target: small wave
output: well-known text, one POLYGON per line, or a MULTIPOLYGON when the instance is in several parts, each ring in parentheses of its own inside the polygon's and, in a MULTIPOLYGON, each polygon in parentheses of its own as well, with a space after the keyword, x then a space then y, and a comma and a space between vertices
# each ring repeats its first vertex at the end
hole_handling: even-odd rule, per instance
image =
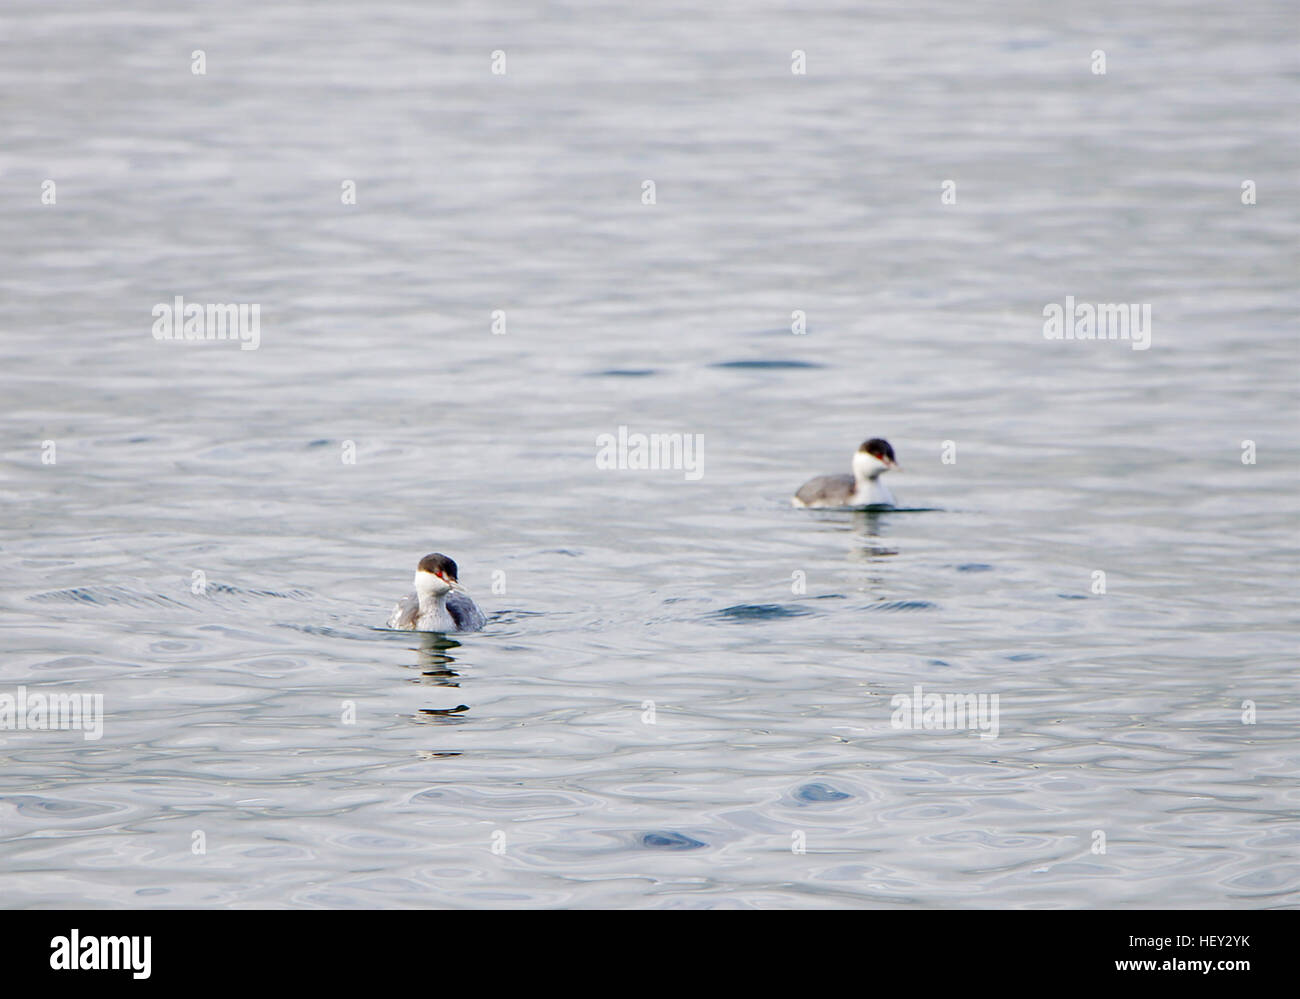
POLYGON ((641 836, 641 844, 646 847, 657 849, 685 850, 706 847, 708 844, 677 832, 651 832, 641 836))
POLYGON ((715 611, 712 616, 727 620, 739 621, 776 619, 810 615, 811 611, 802 607, 776 604, 741 604, 715 611))
POLYGON ((851 798, 850 794, 840 791, 827 784, 818 782, 804 785, 797 789, 794 796, 797 800, 807 803, 820 803, 845 800, 851 798))
MULTIPOLYGON (((349 631, 322 625, 305 625, 290 623, 281 623, 276 626, 298 631, 305 634, 334 638, 339 638, 355 640, 362 640, 369 638, 367 634, 349 631)), ((387 629, 369 629, 373 630, 389 630, 387 629)))
POLYGON ((95 605, 160 606, 189 609, 190 605, 162 594, 139 593, 121 586, 95 586, 93 587, 78 587, 33 595, 29 599, 41 602, 86 603, 95 605))
POLYGON ((508 624, 534 617, 546 617, 545 613, 540 611, 532 611, 510 608, 490 612, 486 615, 489 624, 508 624))
POLYGON ((873 611, 894 612, 936 609, 937 605, 931 602, 922 600, 902 600, 896 601, 883 602, 871 605, 867 609, 873 611))
POLYGON ((220 583, 207 583, 206 592, 210 594, 234 595, 244 597, 266 597, 279 599, 308 600, 312 598, 312 593, 297 589, 282 591, 248 589, 220 583))
POLYGON ((95 802, 46 798, 34 795, 9 795, 0 797, 0 802, 13 805, 20 814, 42 818, 72 819, 105 814, 116 810, 113 806, 95 802))

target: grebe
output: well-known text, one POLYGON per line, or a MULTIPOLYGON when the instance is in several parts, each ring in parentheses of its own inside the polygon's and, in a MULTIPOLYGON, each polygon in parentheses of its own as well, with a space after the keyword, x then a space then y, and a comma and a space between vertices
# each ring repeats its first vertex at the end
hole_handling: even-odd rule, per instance
POLYGON ((391 629, 445 632, 481 630, 487 622, 485 616, 470 596, 459 586, 456 562, 444 555, 436 553, 425 556, 419 563, 414 579, 415 593, 402 598, 394 607, 387 624, 391 629))
POLYGON ((836 507, 895 506, 895 498, 879 477, 886 471, 898 468, 893 449, 887 441, 873 437, 863 443, 852 458, 852 475, 829 475, 813 478, 800 487, 792 501, 796 507, 836 507))

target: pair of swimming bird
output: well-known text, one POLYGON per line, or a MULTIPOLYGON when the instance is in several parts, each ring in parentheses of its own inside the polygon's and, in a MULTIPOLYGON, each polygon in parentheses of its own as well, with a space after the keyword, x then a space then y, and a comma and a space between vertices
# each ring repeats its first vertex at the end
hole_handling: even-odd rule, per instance
MULTIPOLYGON (((414 580, 415 592, 401 599, 394 608, 387 623, 391 629, 442 632, 479 631, 486 623, 486 616, 459 584, 456 562, 444 555, 435 553, 425 556, 419 563, 414 580)), ((879 481, 882 474, 898 467, 892 447, 884 439, 872 438, 863 443, 852 458, 852 474, 818 476, 805 483, 796 493, 792 502, 797 507, 848 507, 895 506, 895 500, 887 486, 879 481)))

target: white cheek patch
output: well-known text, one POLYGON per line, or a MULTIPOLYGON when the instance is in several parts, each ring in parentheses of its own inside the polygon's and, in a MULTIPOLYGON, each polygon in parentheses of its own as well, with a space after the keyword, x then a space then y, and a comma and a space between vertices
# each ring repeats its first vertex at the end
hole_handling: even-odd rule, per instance
POLYGON ((415 573, 414 584, 417 591, 439 591, 447 588, 447 584, 434 574, 421 570, 415 573))

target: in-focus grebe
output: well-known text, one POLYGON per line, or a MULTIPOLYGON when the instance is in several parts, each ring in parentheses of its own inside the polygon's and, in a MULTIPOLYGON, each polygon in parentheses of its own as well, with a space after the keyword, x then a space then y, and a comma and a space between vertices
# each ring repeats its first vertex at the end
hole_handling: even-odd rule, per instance
POLYGON ((415 593, 402 598, 395 606, 387 623, 393 629, 444 632, 481 630, 486 623, 486 618, 471 597, 460 587, 456 563, 445 555, 436 553, 425 556, 419 563, 414 579, 415 593))
POLYGON ((892 447, 884 439, 874 438, 864 442, 852 459, 852 475, 829 475, 813 478, 800 487, 792 501, 797 507, 832 507, 895 506, 895 500, 889 489, 880 480, 880 475, 889 470, 898 468, 892 447))

